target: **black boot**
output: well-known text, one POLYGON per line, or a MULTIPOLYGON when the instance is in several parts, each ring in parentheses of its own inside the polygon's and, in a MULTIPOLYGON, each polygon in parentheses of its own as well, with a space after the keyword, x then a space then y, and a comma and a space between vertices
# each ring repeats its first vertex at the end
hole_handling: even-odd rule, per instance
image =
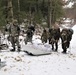
POLYGON ((18 52, 22 51, 21 50, 20 46, 19 48, 18 46, 18 52))
POLYGON ((13 52, 16 50, 14 49, 9 50, 13 52))
POLYGON ((55 52, 57 52, 57 49, 55 49, 55 52))
POLYGON ((15 48, 11 49, 10 51, 14 52, 15 50, 15 48))
POLYGON ((66 54, 66 50, 65 49, 62 53, 66 54))
POLYGON ((19 52, 22 50, 18 49, 18 53, 19 52))

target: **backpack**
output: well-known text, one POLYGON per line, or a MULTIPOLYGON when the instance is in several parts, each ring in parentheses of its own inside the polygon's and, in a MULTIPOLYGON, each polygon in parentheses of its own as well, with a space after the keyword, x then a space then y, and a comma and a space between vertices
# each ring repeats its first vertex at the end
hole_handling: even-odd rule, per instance
POLYGON ((33 33, 31 29, 28 29, 27 32, 26 32, 28 37, 32 37, 33 33))
POLYGON ((73 30, 74 29, 69 29, 70 34, 72 35, 74 33, 73 30))
POLYGON ((71 41, 72 37, 73 31, 72 29, 68 29, 68 39, 66 40, 71 41))

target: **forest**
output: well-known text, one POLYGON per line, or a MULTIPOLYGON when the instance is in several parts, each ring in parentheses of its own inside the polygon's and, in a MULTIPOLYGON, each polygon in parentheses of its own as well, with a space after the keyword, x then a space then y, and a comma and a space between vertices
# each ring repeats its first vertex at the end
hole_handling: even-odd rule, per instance
POLYGON ((54 22, 58 22, 58 24, 61 23, 62 18, 65 18, 63 17, 67 18, 74 19, 75 22, 76 20, 76 13, 75 15, 76 7, 76 1, 74 0, 67 0, 69 1, 63 0, 0 0, 0 26, 2 26, 6 25, 8 21, 12 22, 13 19, 17 19, 19 24, 23 22, 24 20, 28 20, 26 21, 30 24, 33 23, 34 25, 39 24, 43 26, 42 23, 45 22, 46 22, 46 26, 49 27, 50 27, 56 23, 54 22), (71 2, 74 2, 74 4, 72 8, 65 8, 63 7, 71 2))

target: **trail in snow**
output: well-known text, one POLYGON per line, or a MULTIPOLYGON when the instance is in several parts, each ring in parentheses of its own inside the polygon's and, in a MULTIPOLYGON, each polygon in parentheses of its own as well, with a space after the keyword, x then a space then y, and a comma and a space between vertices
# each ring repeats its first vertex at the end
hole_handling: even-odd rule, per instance
MULTIPOLYGON (((58 52, 52 52, 52 54, 43 56, 30 56, 23 52, 17 53, 19 52, 10 52, 9 50, 0 52, 0 57, 2 60, 2 62, 4 62, 3 66, 0 67, 0 75, 76 75, 76 41, 75 43, 76 37, 76 26, 73 27, 74 32, 71 42, 70 47, 72 47, 67 50, 71 52, 72 53, 65 54, 61 53, 62 50, 61 45, 59 45, 58 52)), ((34 45, 33 43, 33 47, 40 49, 47 50, 48 50, 52 47, 50 45, 46 44, 45 45, 45 46, 40 43, 42 42, 38 39, 36 39, 41 36, 37 36, 36 38, 36 35, 35 34, 33 41, 34 45)), ((21 45, 22 43, 22 49, 24 45, 24 44, 22 41, 21 45)), ((30 42, 29 44, 28 42, 28 46, 31 46, 30 42)))

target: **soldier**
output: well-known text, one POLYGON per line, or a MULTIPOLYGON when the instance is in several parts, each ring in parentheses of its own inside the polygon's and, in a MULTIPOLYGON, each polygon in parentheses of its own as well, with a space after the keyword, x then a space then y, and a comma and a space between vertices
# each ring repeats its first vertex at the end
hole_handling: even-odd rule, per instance
POLYGON ((41 37, 42 43, 47 43, 48 35, 46 29, 44 29, 41 37))
POLYGON ((29 27, 26 32, 26 35, 25 44, 27 44, 27 42, 31 42, 32 43, 33 32, 29 27))
POLYGON ((67 49, 68 47, 69 49, 70 42, 72 38, 73 30, 71 29, 66 29, 66 28, 62 30, 61 35, 62 45, 63 53, 66 53, 67 49))
POLYGON ((15 49, 15 43, 17 45, 18 49, 19 52, 20 50, 19 37, 20 32, 20 28, 19 28, 17 20, 16 21, 15 19, 13 24, 10 24, 9 31, 9 38, 7 38, 11 41, 13 49, 10 51, 15 51, 16 47, 15 49))
POLYGON ((60 37, 60 28, 52 28, 50 29, 49 30, 49 44, 53 45, 52 46, 52 50, 54 50, 54 43, 55 45, 55 51, 57 51, 58 47, 58 41, 60 37))

